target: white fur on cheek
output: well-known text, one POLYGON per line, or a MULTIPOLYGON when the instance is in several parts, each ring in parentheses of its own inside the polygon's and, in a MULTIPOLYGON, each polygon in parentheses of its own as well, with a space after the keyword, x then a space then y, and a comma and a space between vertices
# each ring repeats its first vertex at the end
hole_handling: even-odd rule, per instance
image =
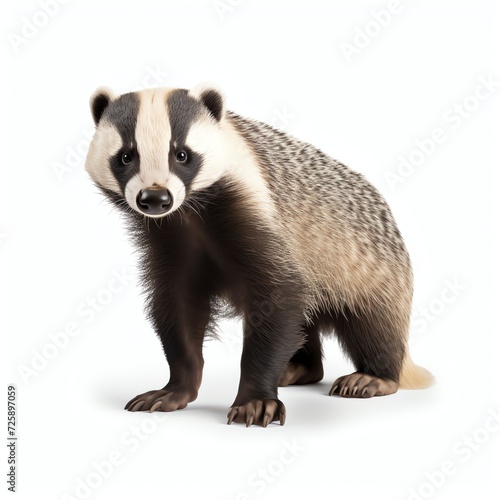
POLYGON ((167 188, 171 193, 174 199, 173 205, 169 213, 171 213, 180 207, 184 201, 186 196, 186 190, 184 184, 178 176, 171 174, 167 182, 167 188))
POLYGON ((121 192, 117 181, 110 168, 109 159, 117 153, 122 146, 122 139, 115 127, 107 122, 101 122, 98 126, 90 145, 85 164, 85 167, 94 182, 105 188, 117 193, 121 192))
POLYGON ((271 222, 276 215, 275 208, 266 183, 254 154, 242 137, 224 117, 218 126, 208 119, 200 121, 192 125, 187 138, 187 143, 189 147, 203 156, 203 164, 192 184, 193 192, 210 186, 226 175, 243 188, 247 197, 252 200, 253 205, 259 208, 259 214, 267 216, 271 222))
POLYGON ((136 199, 140 191, 145 188, 151 186, 145 186, 141 178, 140 174, 137 174, 129 180, 125 187, 125 196, 126 200, 130 207, 139 212, 140 212, 137 205, 136 199))
POLYGON ((207 117, 195 123, 190 127, 186 142, 190 149, 203 156, 203 163, 194 180, 192 186, 193 191, 197 191, 205 188, 211 185, 222 177, 229 165, 229 161, 227 153, 225 149, 224 139, 218 126, 214 124, 212 120, 207 117))

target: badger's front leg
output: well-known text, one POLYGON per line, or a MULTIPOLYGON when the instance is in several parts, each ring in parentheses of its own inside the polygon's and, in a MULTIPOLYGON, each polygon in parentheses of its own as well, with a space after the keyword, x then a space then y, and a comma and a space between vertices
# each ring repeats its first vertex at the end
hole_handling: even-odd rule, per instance
POLYGON ((163 318, 157 317, 154 322, 159 324, 158 331, 170 369, 170 380, 162 389, 149 391, 134 398, 124 407, 130 411, 148 411, 152 412, 156 410, 168 412, 184 408, 197 397, 202 378, 203 363, 202 346, 205 329, 208 322, 209 314, 208 303, 204 304, 199 300, 197 308, 193 302, 170 309, 168 302, 163 305, 163 318))
POLYGON ((149 270, 145 280, 148 284, 149 294, 148 306, 150 318, 162 344, 170 369, 170 380, 162 389, 149 391, 133 398, 124 408, 130 411, 172 411, 184 408, 197 397, 202 378, 203 365, 202 346, 206 328, 210 318, 209 280, 207 274, 200 271, 201 258, 198 252, 185 250, 182 246, 177 247, 164 245, 161 257, 152 256, 148 261, 149 270))
POLYGON ((278 398, 278 382, 292 356, 301 346, 304 340, 302 329, 303 318, 301 306, 283 291, 275 294, 270 294, 267 298, 255 301, 245 317, 243 350, 241 362, 241 377, 237 396, 228 414, 228 424, 234 422, 245 423, 248 428, 251 424, 266 426, 273 421, 278 421, 284 425, 286 413, 284 404, 278 398))

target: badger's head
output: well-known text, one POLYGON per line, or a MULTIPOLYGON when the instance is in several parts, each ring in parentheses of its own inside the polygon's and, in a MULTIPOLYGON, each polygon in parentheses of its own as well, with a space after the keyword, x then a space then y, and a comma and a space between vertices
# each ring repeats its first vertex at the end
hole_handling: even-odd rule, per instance
POLYGON ((90 146, 86 161, 86 168, 94 182, 115 201, 126 202, 133 210, 150 217, 160 217, 171 213, 181 206, 190 193, 204 189, 223 177, 227 162, 221 155, 224 149, 220 145, 223 139, 222 124, 225 118, 224 100, 220 92, 206 85, 201 85, 192 90, 159 88, 140 91, 117 96, 108 89, 100 88, 92 96, 90 102, 92 115, 96 126, 96 131, 90 146))

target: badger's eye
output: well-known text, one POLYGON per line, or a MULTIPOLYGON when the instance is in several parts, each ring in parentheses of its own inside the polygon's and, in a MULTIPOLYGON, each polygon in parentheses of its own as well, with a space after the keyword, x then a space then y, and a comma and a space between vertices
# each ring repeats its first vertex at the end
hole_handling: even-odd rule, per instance
POLYGON ((131 153, 129 152, 125 152, 122 154, 121 161, 123 165, 129 165, 132 161, 133 157, 131 153))
POLYGON ((187 161, 188 156, 186 152, 187 151, 181 150, 176 153, 176 159, 179 163, 183 163, 187 161))

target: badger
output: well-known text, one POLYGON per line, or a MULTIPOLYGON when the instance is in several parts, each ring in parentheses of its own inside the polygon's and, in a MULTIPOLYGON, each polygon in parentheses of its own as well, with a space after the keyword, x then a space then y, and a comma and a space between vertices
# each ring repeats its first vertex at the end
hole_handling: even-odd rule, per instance
POLYGON ((411 263, 405 245, 386 201, 365 178, 313 146, 264 123, 243 117, 227 109, 223 92, 209 84, 200 84, 191 89, 157 88, 116 95, 107 87, 98 88, 89 101, 96 128, 86 159, 86 169, 96 186, 125 216, 126 225, 140 253, 141 281, 145 289, 147 314, 161 342, 169 367, 169 381, 163 388, 146 392, 131 399, 124 408, 130 411, 168 412, 184 408, 196 399, 202 379, 204 339, 211 334, 218 319, 231 314, 243 319, 243 342, 239 387, 226 421, 266 427, 273 421, 285 424, 285 406, 278 398, 278 387, 296 384, 313 384, 323 379, 322 336, 335 334, 344 353, 351 359, 356 372, 337 378, 328 394, 350 398, 367 398, 395 393, 398 388, 427 388, 433 381, 432 374, 412 361, 407 350, 413 286, 411 263))

